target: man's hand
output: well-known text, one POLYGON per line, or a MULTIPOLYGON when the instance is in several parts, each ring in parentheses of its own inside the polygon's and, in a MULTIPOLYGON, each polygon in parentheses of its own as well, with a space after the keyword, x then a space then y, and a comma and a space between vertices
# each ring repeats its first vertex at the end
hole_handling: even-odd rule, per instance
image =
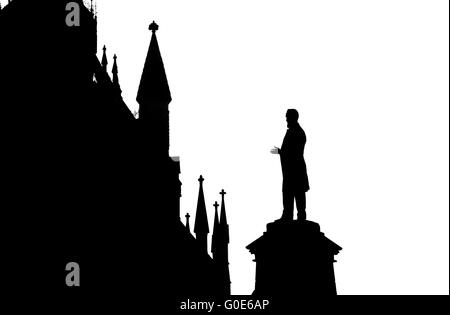
POLYGON ((278 147, 274 147, 271 151, 272 154, 274 154, 278 155, 280 153, 280 149, 278 147))

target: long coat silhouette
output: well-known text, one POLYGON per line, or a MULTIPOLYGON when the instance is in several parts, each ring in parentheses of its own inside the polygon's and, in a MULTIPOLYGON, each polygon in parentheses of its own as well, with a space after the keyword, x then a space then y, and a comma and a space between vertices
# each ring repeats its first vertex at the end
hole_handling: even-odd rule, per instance
POLYGON ((283 176, 283 189, 288 188, 299 191, 306 192, 310 189, 305 160, 304 159, 304 150, 306 142, 306 135, 304 131, 298 123, 296 123, 287 130, 280 152, 283 176))

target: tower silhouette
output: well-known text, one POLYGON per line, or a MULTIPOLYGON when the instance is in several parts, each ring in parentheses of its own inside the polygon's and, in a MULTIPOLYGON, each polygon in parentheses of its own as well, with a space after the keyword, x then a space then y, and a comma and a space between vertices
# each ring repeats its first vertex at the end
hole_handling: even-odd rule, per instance
POLYGON ((168 106, 172 99, 165 70, 156 35, 159 26, 153 21, 149 27, 152 33, 148 54, 145 63, 138 92, 137 99, 139 106, 139 119, 144 122, 152 141, 151 145, 155 147, 155 154, 168 155, 169 149, 169 111, 168 106))

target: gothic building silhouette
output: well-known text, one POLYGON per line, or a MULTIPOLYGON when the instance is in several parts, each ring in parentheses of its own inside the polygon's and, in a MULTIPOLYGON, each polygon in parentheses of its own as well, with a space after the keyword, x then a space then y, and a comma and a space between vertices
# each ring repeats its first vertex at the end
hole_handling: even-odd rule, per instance
POLYGON ((87 9, 81 1, 38 1, 14 0, 0 10, 0 71, 1 137, 3 150, 2 193, 2 211, 0 221, 8 227, 1 229, 3 248, 1 267, 8 271, 0 285, 9 288, 34 288, 46 291, 55 291, 65 287, 65 264, 78 261, 83 275, 80 296, 100 290, 112 293, 135 291, 155 297, 156 301, 193 296, 226 296, 230 294, 230 277, 228 263, 229 231, 225 206, 225 191, 221 192, 222 199, 220 215, 216 201, 211 246, 212 258, 208 251, 209 226, 203 188, 204 177, 199 178, 199 194, 194 229, 192 235, 188 213, 185 226, 180 219, 181 184, 179 177, 181 170, 179 159, 169 157, 169 105, 172 99, 156 35, 159 26, 154 22, 150 24, 151 40, 138 91, 139 119, 133 115, 123 100, 119 77, 120 61, 114 54, 110 75, 110 60, 105 46, 101 61, 97 57, 97 14, 93 7, 87 9), (67 2, 77 2, 81 8, 81 22, 79 27, 68 27, 65 22, 67 2))

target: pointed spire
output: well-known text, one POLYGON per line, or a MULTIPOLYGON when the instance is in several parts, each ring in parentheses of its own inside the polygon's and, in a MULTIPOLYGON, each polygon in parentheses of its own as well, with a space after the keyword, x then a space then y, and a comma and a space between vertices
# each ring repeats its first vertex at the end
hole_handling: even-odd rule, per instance
POLYGON ((118 74, 117 58, 116 53, 113 58, 114 60, 113 69, 112 67, 113 81, 113 85, 121 94, 121 91, 118 74))
POLYGON ((200 185, 199 188, 199 193, 197 207, 196 217, 194 231, 196 233, 209 233, 209 229, 205 201, 203 188, 203 184, 204 180, 203 176, 200 176, 199 180, 198 180, 200 185))
POLYGON ((169 155, 170 139, 170 124, 169 105, 172 99, 167 78, 156 35, 156 31, 158 27, 156 23, 152 23, 149 28, 152 32, 149 50, 146 59, 136 99, 139 105, 139 118, 142 127, 147 129, 146 132, 154 139, 153 144, 155 154, 164 158, 169 155))
POLYGON ((107 51, 106 45, 104 45, 103 50, 103 54, 102 61, 101 63, 104 70, 107 71, 108 59, 107 61, 106 49, 107 51))
POLYGON ((203 176, 200 176, 199 181, 200 186, 199 188, 199 192, 195 222, 194 231, 202 249, 207 253, 207 236, 209 232, 208 220, 206 208, 203 188, 203 184, 204 180, 203 176))
POLYGON ((140 106, 140 118, 145 118, 152 115, 150 113, 153 108, 163 108, 168 106, 172 99, 165 70, 158 43, 156 33, 159 27, 154 21, 149 27, 152 33, 148 54, 145 63, 138 92, 137 99, 140 106))
POLYGON ((220 249, 219 250, 220 234, 220 228, 218 211, 219 205, 217 201, 213 205, 215 209, 215 211, 214 226, 213 231, 211 249, 214 258, 216 258, 217 254, 220 249))
MULTIPOLYGON (((223 189, 220 193, 222 197, 222 203, 221 207, 220 220, 217 228, 216 225, 214 229, 212 249, 215 268, 216 277, 218 284, 218 294, 224 297, 229 296, 231 292, 231 284, 230 279, 228 255, 229 233, 229 228, 227 223, 227 219, 225 203, 225 195, 226 193, 223 189)), ((214 206, 216 206, 216 217, 218 216, 217 212, 218 204, 214 206)))
POLYGON ((113 83, 117 83, 117 84, 119 83, 118 76, 117 77, 118 73, 117 59, 117 55, 115 53, 113 58, 114 60, 114 61, 112 69, 113 77, 113 83))
POLYGON ((188 213, 185 215, 186 219, 186 229, 189 233, 191 232, 190 229, 190 214, 188 213))
POLYGON ((225 198, 226 192, 222 189, 223 190, 219 193, 223 196, 222 197, 221 211, 220 218, 220 225, 223 235, 224 241, 227 245, 229 242, 229 227, 227 221, 227 217, 225 203, 225 198))

